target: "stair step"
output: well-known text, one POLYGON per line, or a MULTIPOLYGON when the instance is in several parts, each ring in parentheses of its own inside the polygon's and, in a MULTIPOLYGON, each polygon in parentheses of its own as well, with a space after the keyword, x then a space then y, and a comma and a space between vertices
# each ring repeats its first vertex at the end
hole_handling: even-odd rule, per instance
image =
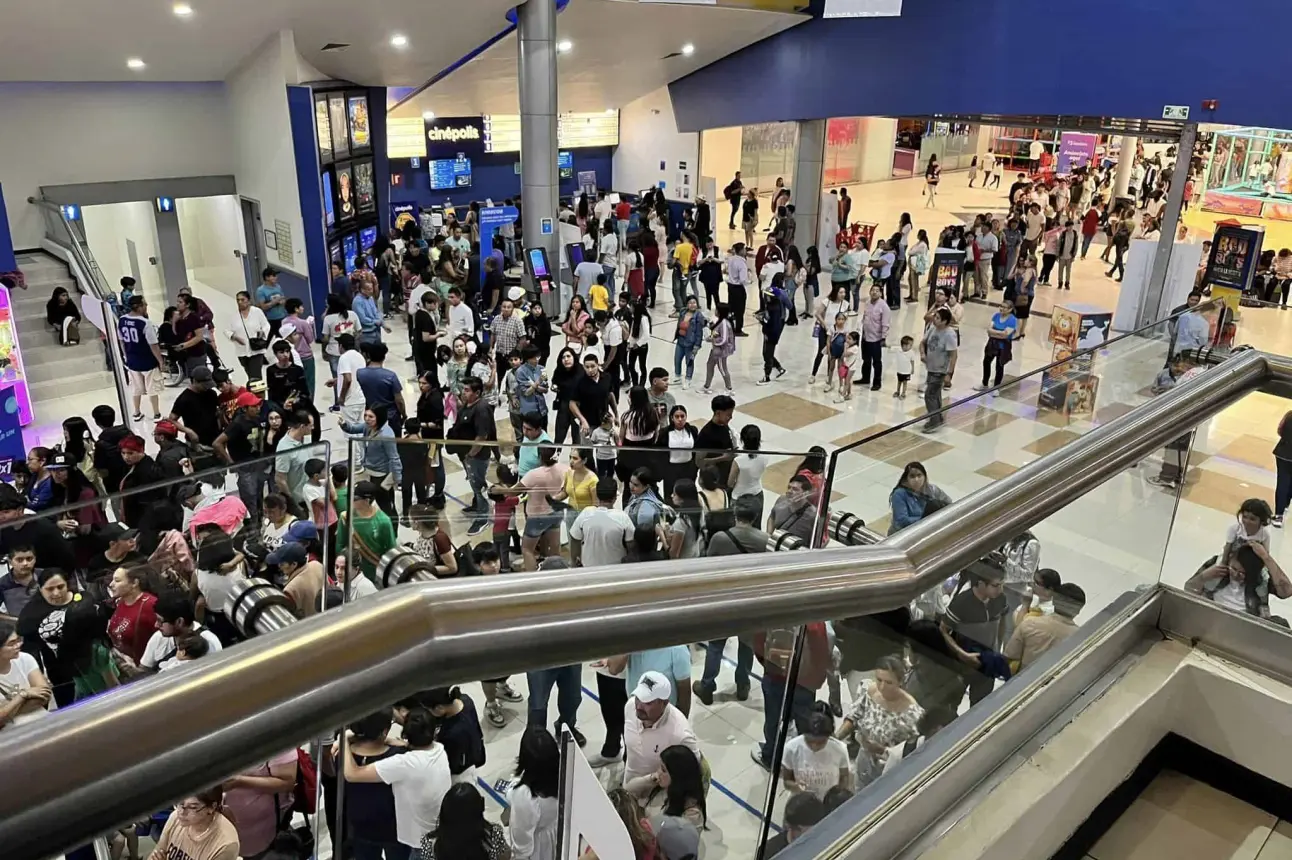
POLYGON ((94 373, 88 373, 54 382, 45 382, 31 386, 32 401, 37 405, 42 402, 68 396, 91 393, 99 393, 103 398, 102 402, 106 402, 115 406, 116 396, 111 374, 106 371, 94 373))
POLYGON ((33 351, 29 350, 24 353, 27 380, 33 385, 55 382, 89 373, 108 373, 108 366, 102 348, 97 344, 83 344, 73 347, 52 347, 62 353, 56 358, 47 357, 42 351, 33 356, 33 351))

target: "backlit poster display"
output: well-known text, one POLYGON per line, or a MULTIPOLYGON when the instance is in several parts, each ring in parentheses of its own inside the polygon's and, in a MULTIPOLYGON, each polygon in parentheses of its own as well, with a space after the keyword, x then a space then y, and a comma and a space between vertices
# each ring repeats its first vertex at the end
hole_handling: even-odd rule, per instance
POLYGON ((352 150, 356 152, 369 150, 371 145, 369 115, 366 95, 352 96, 347 97, 350 138, 352 150))
POLYGON ((331 125, 326 96, 315 97, 316 137, 319 145, 320 161, 324 163, 331 161, 333 156, 331 125))
POLYGON ((377 236, 377 227, 374 226, 361 229, 359 233, 359 246, 360 252, 365 253, 374 246, 377 236))
POLYGON ((353 166, 353 176, 356 207, 359 214, 370 214, 376 211, 376 199, 373 172, 373 163, 369 161, 356 162, 353 166))
POLYGON ((342 242, 344 261, 344 269, 347 274, 352 273, 355 267, 355 259, 358 254, 358 236, 354 233, 349 233, 342 238, 342 242))
POLYGON ((326 170, 321 174, 322 183, 323 201, 325 216, 325 225, 328 229, 334 226, 336 219, 334 192, 331 172, 326 170))
POLYGON ((345 100, 342 94, 329 95, 328 102, 333 153, 335 158, 340 159, 348 157, 350 152, 347 129, 348 124, 345 100))
POLYGON ((1203 283, 1233 288, 1240 291, 1246 291, 1250 284, 1254 265, 1260 254, 1263 236, 1262 230, 1236 225, 1218 225, 1215 231, 1203 283))
POLYGON ((447 190, 470 187, 472 183, 472 165, 471 160, 460 154, 456 159, 442 159, 429 161, 430 186, 432 190, 447 190))
POLYGON ((336 167, 337 181, 337 198, 338 218, 342 221, 348 221, 353 219, 356 213, 355 202, 355 192, 352 171, 350 165, 336 167))
POLYGON ((19 422, 23 427, 33 422, 33 414, 28 384, 25 377, 24 365, 19 346, 17 333, 11 306, 10 293, 7 287, 0 286, 0 396, 11 391, 14 397, 19 422))

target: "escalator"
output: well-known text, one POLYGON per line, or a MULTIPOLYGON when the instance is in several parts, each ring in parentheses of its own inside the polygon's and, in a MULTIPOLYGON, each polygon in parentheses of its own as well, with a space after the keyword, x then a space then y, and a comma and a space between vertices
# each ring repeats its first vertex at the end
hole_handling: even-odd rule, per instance
MULTIPOLYGON (((588 662, 604 655, 797 627, 796 653, 783 686, 791 690, 813 656, 806 629, 827 619, 855 618, 898 609, 975 564, 1013 537, 1064 513, 1075 499, 1094 498, 1128 469, 1252 391, 1286 392, 1292 379, 1292 360, 1252 351, 1235 356, 1173 390, 1073 440, 877 544, 509 576, 468 582, 409 582, 302 622, 266 624, 261 636, 207 659, 201 671, 170 673, 85 701, 34 724, 0 732, 0 765, 6 774, 24 774, 23 791, 0 793, 0 842, 12 858, 45 857, 158 808, 296 743, 307 741, 422 688, 518 674, 533 668, 588 662)), ((896 857, 918 845, 930 850, 957 820, 970 820, 975 793, 1018 756, 1048 727, 1067 724, 1085 700, 1136 669, 1145 644, 1173 635, 1268 668, 1247 652, 1280 658, 1288 652, 1284 631, 1223 611, 1158 583, 1160 569, 1125 577, 1116 596, 1088 609, 1078 632, 934 733, 787 849, 785 858, 840 856, 896 857)), ((732 856, 751 856, 781 822, 779 785, 769 781, 756 836, 727 845, 732 856)), ((776 719, 776 748, 785 741, 792 705, 776 719)), ((894 643, 919 662, 920 641, 894 643)))

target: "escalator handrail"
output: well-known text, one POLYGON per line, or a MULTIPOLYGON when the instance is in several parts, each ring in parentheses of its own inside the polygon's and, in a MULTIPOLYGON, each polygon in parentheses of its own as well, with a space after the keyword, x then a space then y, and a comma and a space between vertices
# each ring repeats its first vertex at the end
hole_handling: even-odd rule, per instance
POLYGON ((120 688, 37 722, 0 732, 0 769, 24 776, 23 791, 0 792, 0 841, 12 857, 48 855, 51 839, 72 845, 121 823, 419 689, 594 659, 609 654, 893 609, 1056 512, 1250 392, 1272 382, 1292 384, 1292 359, 1249 350, 958 501, 876 545, 784 554, 765 553, 401 586, 205 658, 198 665, 120 688))

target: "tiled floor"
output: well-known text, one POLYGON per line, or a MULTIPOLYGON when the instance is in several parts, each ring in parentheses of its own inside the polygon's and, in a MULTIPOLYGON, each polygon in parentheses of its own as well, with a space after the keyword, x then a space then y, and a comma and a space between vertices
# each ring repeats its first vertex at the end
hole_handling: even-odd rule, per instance
MULTIPOLYGON (((1123 592, 1155 582, 1164 569, 1166 581, 1181 585, 1206 557, 1218 551, 1239 502, 1252 495, 1273 501, 1273 462, 1270 455, 1287 402, 1269 395, 1253 393, 1200 428, 1188 487, 1181 501, 1145 481, 1161 465, 1156 454, 1064 508, 1034 529, 1042 544, 1042 564, 1081 584, 1089 596, 1085 619, 1123 592)), ((1096 363, 1101 382, 1096 412, 1088 419, 1074 419, 1036 407, 1040 383, 1028 378, 995 396, 980 396, 951 411, 946 428, 933 437, 921 434, 916 423, 840 455, 833 481, 832 508, 854 512, 882 534, 889 523, 888 497, 905 462, 921 460, 932 481, 958 500, 1148 400, 1147 386, 1162 365, 1166 347, 1159 340, 1137 339, 1112 345, 1096 363)), ((785 330, 778 352, 788 374, 770 387, 753 385, 761 372, 761 338, 754 326, 731 360, 737 409, 733 425, 760 424, 766 451, 803 452, 817 444, 831 451, 922 417, 924 400, 913 389, 906 399, 893 398, 891 373, 880 393, 858 388, 850 402, 840 404, 808 379, 815 347, 807 324, 785 330)), ((714 771, 715 790, 710 797, 711 830, 705 836, 710 859, 749 856, 767 778, 748 758, 748 750, 761 733, 761 697, 756 685, 750 702, 719 699, 711 709, 697 703, 692 719, 714 771)), ((936 233, 953 213, 1002 208, 999 194, 956 188, 957 176, 950 175, 936 211, 922 209, 918 182, 904 180, 858 187, 856 218, 895 224, 901 211, 911 211, 917 225, 936 233)), ((970 304, 962 325, 962 362, 945 403, 973 394, 990 308, 970 304)), ((57 442, 63 417, 88 414, 93 405, 113 400, 107 393, 45 403, 28 438, 29 445, 57 442)), ((490 763, 482 775, 489 785, 511 767, 524 718, 521 704, 506 729, 487 728, 490 763)), ((1103 279, 1094 261, 1077 264, 1072 299, 1112 307, 1116 286, 1103 279)), ((1256 311, 1250 330, 1267 338, 1260 347, 1286 352, 1292 345, 1292 315, 1256 311)), ((1017 349, 1010 370, 1020 375, 1048 363, 1052 351, 1041 323, 1017 349)), ((672 351, 667 290, 661 290, 649 366, 671 365, 672 351)), ((802 454, 775 455, 763 482, 771 501, 795 471, 802 454)), ((708 397, 676 385, 672 392, 697 423, 708 416, 708 397)), ((891 339, 923 329, 917 310, 906 306, 895 314, 891 339)), ((194 290, 212 306, 218 321, 232 317, 233 300, 197 283, 194 290)), ((585 693, 581 714, 591 745, 602 739, 597 704, 585 693)), ((326 414, 324 438, 333 443, 332 459, 344 456, 344 437, 326 414)), ((449 493, 461 499, 468 493, 460 469, 450 463, 449 493)), ((411 384, 412 368, 397 345, 389 363, 411 384)), ((1038 310, 1055 301, 1053 290, 1042 289, 1038 310)), ((1273 532, 1273 552, 1282 560, 1281 530, 1273 532)), ((584 672, 585 690, 596 691, 591 668, 584 672)), ((484 699, 477 685, 466 688, 481 706, 484 699)), ((720 685, 730 692, 730 669, 726 667, 720 685)), ((318 361, 319 382, 327 378, 326 363, 318 361)), ((177 393, 172 389, 164 397, 163 409, 177 393)), ((222 339, 221 350, 232 355, 231 345, 222 339)), ((136 428, 148 436, 149 423, 136 428)), ((458 524, 455 539, 466 537, 458 524)))
POLYGON ((1159 775, 1090 850, 1089 860, 1287 860, 1292 857, 1292 825, 1210 786, 1173 771, 1166 771, 1159 775))

